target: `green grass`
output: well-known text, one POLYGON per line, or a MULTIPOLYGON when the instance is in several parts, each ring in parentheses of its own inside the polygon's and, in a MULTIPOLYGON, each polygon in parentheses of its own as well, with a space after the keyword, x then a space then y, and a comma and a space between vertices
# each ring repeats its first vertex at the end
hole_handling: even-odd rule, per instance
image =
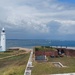
POLYGON ((51 51, 49 50, 53 51, 57 51, 55 48, 47 46, 37 46, 33 49, 36 51, 51 51))
POLYGON ((0 52, 0 58, 1 58, 12 55, 14 53, 12 52, 0 52))
POLYGON ((75 72, 75 58, 73 57, 63 57, 61 58, 49 58, 49 61, 47 62, 34 62, 34 68, 32 70, 32 75, 44 75, 53 74, 66 73, 71 73, 75 72), (61 62, 64 66, 68 66, 63 68, 61 67, 62 68, 56 67, 50 62, 61 62))
POLYGON ((47 61, 52 62, 61 62, 63 65, 73 67, 71 66, 75 66, 75 57, 68 57, 64 56, 64 57, 52 58, 48 57, 49 60, 47 61))
POLYGON ((19 51, 13 50, 8 50, 10 51, 0 52, 0 58, 3 58, 8 56, 15 55, 17 54, 27 52, 23 50, 17 50, 19 51))
MULTIPOLYGON (((30 53, 26 54, 23 54, 16 56, 11 57, 3 59, 0 59, 0 75, 23 75, 25 70, 25 68, 27 64, 29 57, 30 53)), ((10 54, 10 52, 7 52, 7 54, 10 54)), ((4 54, 5 54, 5 53, 4 52, 4 54)), ((13 53, 12 52, 12 54, 13 54, 13 53)), ((1 55, 1 57, 2 57, 2 56, 1 55)))
POLYGON ((0 58, 8 56, 10 56, 12 54, 2 53, 0 54, 0 58))

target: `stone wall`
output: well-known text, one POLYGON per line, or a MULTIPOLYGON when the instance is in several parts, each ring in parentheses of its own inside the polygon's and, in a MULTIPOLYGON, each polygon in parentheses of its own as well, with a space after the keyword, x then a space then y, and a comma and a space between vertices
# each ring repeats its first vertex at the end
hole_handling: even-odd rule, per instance
POLYGON ((52 56, 58 56, 58 55, 57 51, 35 51, 35 56, 41 55, 52 56))
POLYGON ((58 56, 59 55, 59 51, 61 51, 61 54, 63 54, 67 56, 71 56, 75 57, 75 50, 71 49, 63 48, 57 48, 56 47, 57 51, 51 51, 53 50, 45 51, 35 51, 35 56, 41 55, 52 56, 58 56))

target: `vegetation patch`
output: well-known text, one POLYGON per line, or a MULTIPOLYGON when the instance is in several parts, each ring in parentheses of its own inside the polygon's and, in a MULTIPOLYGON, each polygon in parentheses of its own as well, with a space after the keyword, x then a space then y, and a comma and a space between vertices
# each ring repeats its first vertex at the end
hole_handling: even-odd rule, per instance
POLYGON ((73 57, 66 57, 52 58, 48 57, 49 60, 46 62, 38 62, 34 61, 34 65, 33 63, 34 67, 32 70, 32 75, 43 75, 54 74, 67 73, 71 73, 75 72, 75 58, 73 57), (68 66, 66 67, 57 67, 52 64, 52 62, 61 62, 64 66, 68 66))
MULTIPOLYGON (((35 56, 35 58, 36 60, 34 62, 33 66, 34 66, 32 70, 32 75, 45 75, 54 74, 67 73, 71 73, 75 72, 75 56, 69 56, 71 55, 67 56, 64 51, 66 50, 62 51, 62 49, 58 49, 60 50, 51 47, 49 46, 38 46, 40 47, 35 47, 34 51, 35 50, 34 52, 35 56), (55 62, 59 62, 64 66, 68 66, 66 67, 60 67, 56 66, 53 64, 52 63, 55 62), (46 56, 47 61, 42 61, 42 58, 39 56, 46 56), (62 52, 61 53, 61 54, 58 53, 62 52), (38 59, 36 59, 36 58, 38 57, 38 59)), ((72 53, 73 55, 73 52, 72 53)))
POLYGON ((56 51, 56 49, 52 47, 48 46, 37 46, 33 49, 35 49, 35 51, 51 51, 49 50, 53 51, 56 51))
MULTIPOLYGON (((0 59, 0 75, 23 75, 24 74, 25 68, 26 67, 28 61, 30 53, 24 53, 24 52, 19 55, 15 55, 16 56, 8 57, 8 58, 0 59)), ((9 54, 5 56, 12 55, 17 52, 17 53, 19 53, 19 51, 16 51, 16 52, 5 52, 1 54, 9 54)), ((20 51, 21 52, 21 51, 20 51)))

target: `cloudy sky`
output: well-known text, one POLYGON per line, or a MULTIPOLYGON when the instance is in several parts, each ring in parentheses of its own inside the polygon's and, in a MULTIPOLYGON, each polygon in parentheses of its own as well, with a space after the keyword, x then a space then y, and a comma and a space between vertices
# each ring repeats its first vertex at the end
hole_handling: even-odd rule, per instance
POLYGON ((0 31, 2 27, 5 27, 7 38, 8 39, 49 39, 66 40, 75 40, 75 0, 0 0, 0 31))

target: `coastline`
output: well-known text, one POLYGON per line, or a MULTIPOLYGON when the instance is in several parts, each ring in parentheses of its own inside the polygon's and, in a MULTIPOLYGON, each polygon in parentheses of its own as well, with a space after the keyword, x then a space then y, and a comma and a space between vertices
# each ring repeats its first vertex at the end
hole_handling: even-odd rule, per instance
POLYGON ((27 52, 31 52, 33 50, 29 48, 17 47, 11 47, 7 49, 10 50, 23 50, 27 52))
POLYGON ((69 47, 65 46, 53 46, 51 47, 58 48, 63 48, 75 50, 75 47, 71 47, 67 46, 69 47))
MULTIPOLYGON (((33 48, 21 47, 10 47, 7 49, 16 49, 28 51, 32 51, 34 47, 36 47, 35 45, 33 48)), ((75 47, 71 47, 67 46, 69 47, 63 46, 52 46, 50 47, 59 48, 63 48, 75 50, 75 47)))

